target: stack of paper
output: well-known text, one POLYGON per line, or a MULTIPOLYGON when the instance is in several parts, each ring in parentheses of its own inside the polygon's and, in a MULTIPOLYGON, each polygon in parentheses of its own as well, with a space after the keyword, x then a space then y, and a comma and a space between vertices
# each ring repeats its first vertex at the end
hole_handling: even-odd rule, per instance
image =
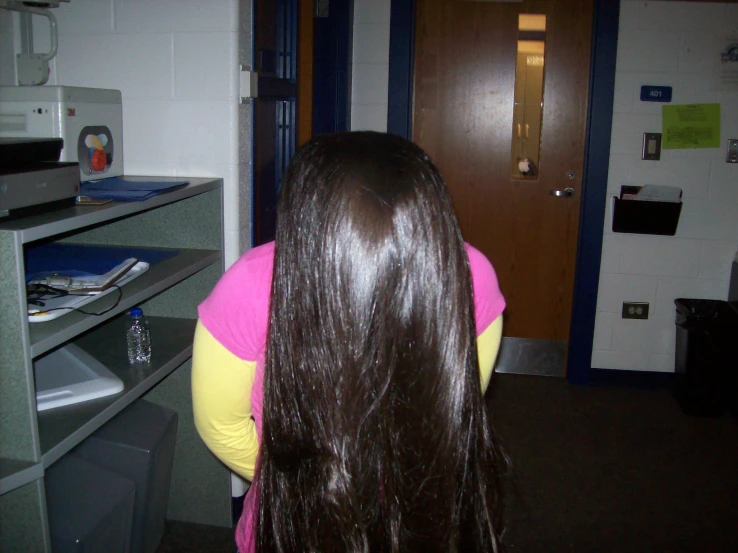
POLYGON ((633 199, 643 201, 649 201, 664 202, 677 203, 681 202, 682 191, 680 188, 668 186, 650 185, 644 185, 637 193, 633 199))

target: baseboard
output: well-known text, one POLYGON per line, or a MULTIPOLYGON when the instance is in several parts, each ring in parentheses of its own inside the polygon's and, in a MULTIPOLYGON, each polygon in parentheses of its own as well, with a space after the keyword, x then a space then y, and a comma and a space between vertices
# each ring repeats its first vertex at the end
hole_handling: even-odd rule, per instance
POLYGON ((603 369, 591 368, 589 372, 589 384, 593 386, 613 386, 632 387, 650 389, 673 389, 674 385, 674 373, 655 372, 603 369))

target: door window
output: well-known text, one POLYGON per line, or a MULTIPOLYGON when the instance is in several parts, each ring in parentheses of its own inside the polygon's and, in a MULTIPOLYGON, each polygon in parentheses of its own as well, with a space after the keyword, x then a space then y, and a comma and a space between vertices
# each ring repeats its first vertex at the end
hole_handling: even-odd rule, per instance
POLYGON ((519 14, 515 79, 511 161, 511 175, 513 179, 536 180, 539 174, 540 142, 542 124, 545 57, 546 15, 519 14))

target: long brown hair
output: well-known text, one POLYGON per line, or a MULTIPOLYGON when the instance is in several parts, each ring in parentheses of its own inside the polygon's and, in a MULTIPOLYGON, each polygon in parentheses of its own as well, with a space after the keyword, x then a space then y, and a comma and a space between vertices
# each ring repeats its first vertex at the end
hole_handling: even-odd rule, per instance
POLYGON ((470 269, 460 231, 443 178, 425 153, 409 141, 387 134, 360 132, 317 136, 299 151, 288 170, 280 194, 265 373, 263 438, 257 481, 260 491, 257 552, 496 552, 501 529, 497 450, 488 425, 480 389, 470 269))

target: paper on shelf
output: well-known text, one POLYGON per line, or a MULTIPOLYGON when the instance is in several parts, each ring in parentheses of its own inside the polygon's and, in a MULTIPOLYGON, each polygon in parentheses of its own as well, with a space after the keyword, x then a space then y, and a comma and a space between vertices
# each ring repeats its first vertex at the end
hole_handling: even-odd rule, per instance
POLYGON ((43 306, 28 303, 28 319, 29 323, 42 323, 55 319, 82 307, 89 303, 107 295, 113 292, 144 273, 149 269, 150 264, 140 261, 117 281, 115 287, 111 286, 102 291, 93 293, 81 292, 64 296, 55 297, 43 300, 43 306))
POLYGON ((42 278, 36 278, 28 282, 28 284, 45 284, 52 285, 56 288, 69 291, 82 291, 97 292, 102 291, 113 284, 138 263, 138 258, 128 258, 106 273, 99 275, 92 274, 81 276, 72 276, 57 278, 61 282, 54 282, 52 279, 59 276, 55 274, 49 274, 42 278))

